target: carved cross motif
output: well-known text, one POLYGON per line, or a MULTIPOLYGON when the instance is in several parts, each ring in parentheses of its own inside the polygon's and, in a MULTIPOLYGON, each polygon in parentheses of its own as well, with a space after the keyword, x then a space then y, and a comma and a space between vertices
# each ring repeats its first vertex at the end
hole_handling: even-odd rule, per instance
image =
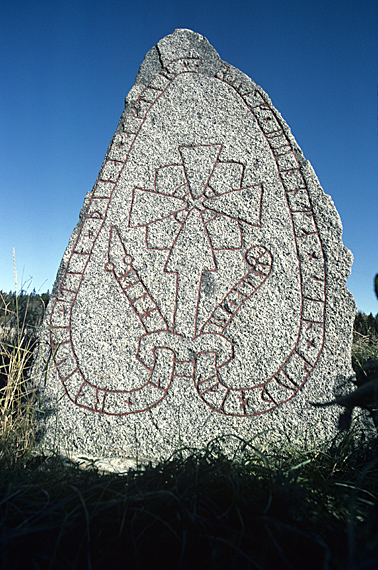
POLYGON ((155 169, 155 191, 134 187, 129 217, 129 227, 146 227, 146 242, 151 249, 165 249, 169 251, 164 271, 178 274, 178 296, 186 301, 185 311, 177 308, 174 331, 188 337, 195 335, 195 322, 198 298, 203 273, 216 271, 214 251, 225 249, 240 249, 242 245, 241 240, 241 222, 257 227, 261 226, 261 211, 262 189, 261 185, 242 187, 244 165, 234 162, 223 162, 219 160, 222 149, 222 144, 183 146, 177 147, 181 162, 155 169))

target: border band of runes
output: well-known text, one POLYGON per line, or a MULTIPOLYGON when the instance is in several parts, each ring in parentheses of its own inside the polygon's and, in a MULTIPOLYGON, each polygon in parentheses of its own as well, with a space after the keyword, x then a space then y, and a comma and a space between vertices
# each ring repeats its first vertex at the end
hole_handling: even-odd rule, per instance
MULTIPOLYGON (((301 309, 299 330, 295 346, 272 376, 262 380, 261 384, 247 389, 229 389, 220 383, 217 373, 219 363, 211 351, 200 349, 194 361, 178 360, 170 349, 154 349, 152 355, 153 364, 149 379, 142 390, 106 390, 88 382, 81 371, 71 338, 71 313, 97 238, 103 226, 115 187, 128 159, 129 153, 150 109, 177 77, 185 73, 201 74, 202 61, 198 58, 183 58, 171 62, 155 76, 141 93, 122 126, 123 130, 114 136, 93 191, 77 238, 69 258, 50 317, 50 345, 55 366, 68 398, 78 406, 94 412, 117 416, 143 412, 157 405, 165 396, 174 377, 191 379, 200 398, 214 411, 231 416, 250 417, 268 412, 292 398, 302 386, 316 365, 324 346, 325 288, 326 283, 324 254, 306 182, 289 139, 277 114, 259 90, 234 77, 232 69, 226 64, 212 76, 232 88, 255 119, 271 150, 284 191, 292 224, 300 274, 312 275, 310 284, 301 279, 301 309)), ((218 334, 221 338, 227 325, 227 307, 232 300, 230 292, 203 327, 202 334, 218 334)), ((232 295, 242 292, 233 287, 232 295)), ((241 283, 235 287, 245 287, 241 283)))

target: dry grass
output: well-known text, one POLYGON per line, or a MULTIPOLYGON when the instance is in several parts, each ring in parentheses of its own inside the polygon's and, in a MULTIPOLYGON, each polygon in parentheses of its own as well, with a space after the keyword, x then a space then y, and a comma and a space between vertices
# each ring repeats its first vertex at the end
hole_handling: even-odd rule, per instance
POLYGON ((38 332, 37 328, 27 323, 27 309, 22 311, 23 317, 20 317, 17 290, 17 275, 14 259, 15 283, 15 308, 11 310, 0 292, 0 299, 2 307, 2 327, 0 331, 0 466, 5 467, 11 467, 20 461, 25 462, 29 458, 34 446, 36 429, 36 394, 31 376, 31 369, 34 349, 36 345, 38 332))
POLYGON ((353 446, 351 437, 347 436, 331 449, 315 449, 299 453, 289 449, 280 449, 270 456, 247 445, 233 461, 224 456, 215 441, 204 450, 179 453, 166 462, 130 472, 124 476, 97 473, 95 469, 84 471, 55 459, 40 458, 19 471, 0 471, 0 487, 3 498, 0 505, 2 566, 3 570, 54 569, 148 569, 157 564, 167 570, 216 569, 285 569, 350 570, 376 569, 378 560, 378 543, 376 529, 378 478, 377 441, 358 447, 353 446))
POLYGON ((0 445, 0 463, 12 465, 25 457, 32 448, 34 443, 35 419, 34 409, 35 405, 35 393, 30 383, 29 376, 32 355, 35 338, 33 332, 27 330, 21 325, 16 331, 12 330, 4 332, 0 341, 0 371, 3 382, 0 392, 0 428, 1 432, 0 445))
MULTIPOLYGON (((233 461, 223 455, 219 441, 212 442, 203 450, 181 450, 168 461, 142 469, 131 470, 124 476, 98 473, 95 468, 84 470, 57 457, 47 458, 33 454, 36 426, 35 411, 37 402, 30 378, 31 356, 35 337, 27 331, 24 322, 18 324, 12 336, 6 336, 0 341, 1 373, 7 381, 0 390, 0 565, 3 570, 145 569, 157 566, 166 570, 219 569, 293 570, 306 568, 320 570, 375 570, 378 566, 378 439, 356 440, 355 425, 334 444, 302 451, 288 446, 277 449, 256 449, 253 442, 242 442, 233 461)), ((353 347, 355 366, 368 358, 377 358, 377 346, 368 339, 360 339, 353 347)))
POLYGON ((34 443, 34 412, 35 394, 28 381, 26 374, 30 364, 30 358, 32 353, 31 340, 23 335, 10 339, 6 337, 0 341, 1 373, 7 378, 7 382, 0 390, 0 427, 1 431, 0 446, 0 462, 12 464, 23 459, 32 448, 34 443))
POLYGON ((378 338, 374 336, 366 335, 362 335, 361 333, 354 331, 354 337, 352 347, 352 365, 355 370, 362 367, 364 363, 370 360, 378 360, 378 338))

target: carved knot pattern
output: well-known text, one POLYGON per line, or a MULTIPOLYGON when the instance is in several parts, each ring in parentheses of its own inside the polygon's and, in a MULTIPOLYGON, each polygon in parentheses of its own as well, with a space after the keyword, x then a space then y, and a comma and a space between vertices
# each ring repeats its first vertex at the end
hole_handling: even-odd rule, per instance
MULTIPOLYGON (((201 399, 212 410, 227 416, 251 417, 266 413, 289 401, 301 388, 317 364, 324 345, 326 274, 324 254, 307 184, 295 152, 277 113, 262 93, 246 79, 241 80, 231 67, 224 65, 209 75, 203 68, 200 58, 186 57, 171 62, 148 83, 115 135, 87 206, 82 215, 82 226, 72 249, 50 316, 50 345, 56 371, 67 395, 74 404, 88 411, 117 416, 140 413, 150 410, 165 398, 174 378, 190 381, 201 399), (245 251, 246 273, 237 284, 230 283, 230 290, 198 331, 194 310, 188 320, 177 302, 173 323, 166 323, 158 306, 140 279, 116 225, 108 226, 108 251, 104 269, 112 275, 145 331, 139 340, 136 358, 149 372, 148 380, 141 388, 117 390, 100 387, 84 376, 72 339, 72 313, 81 287, 87 278, 87 266, 98 261, 92 252, 108 218, 108 208, 132 149, 150 111, 182 74, 192 74, 218 81, 233 92, 258 126, 270 149, 282 187, 291 220, 301 281, 301 312, 296 345, 271 377, 263 379, 259 386, 249 385, 244 388, 230 388, 223 384, 218 372, 233 357, 233 347, 226 335, 228 326, 245 301, 261 287, 270 275, 273 260, 269 251, 259 244, 245 251)), ((261 226, 262 186, 243 187, 244 166, 240 163, 221 161, 222 144, 179 146, 176 163, 156 168, 154 189, 134 188, 129 216, 129 227, 145 227, 147 248, 168 251, 164 271, 176 274, 177 292, 186 293, 179 261, 184 261, 189 274, 190 291, 195 293, 203 272, 216 271, 214 251, 240 249, 242 223, 261 226), (204 252, 197 261, 192 254, 201 249, 193 235, 200 235, 204 252)), ((197 306, 198 297, 189 295, 185 300, 197 306)))
POLYGON ((146 332, 139 339, 136 359, 151 372, 150 380, 141 388, 133 391, 127 402, 129 413, 144 411, 148 405, 156 405, 167 393, 173 377, 191 380, 200 398, 215 411, 225 413, 224 404, 228 401, 228 414, 247 416, 245 392, 239 389, 231 390, 222 384, 217 371, 233 359, 233 345, 224 333, 233 318, 243 304, 265 281, 271 272, 272 256, 264 246, 254 246, 245 252, 247 272, 241 280, 234 284, 220 304, 216 306, 199 331, 197 320, 203 273, 217 271, 214 250, 242 248, 242 237, 240 224, 245 223, 257 227, 261 227, 262 184, 243 187, 244 164, 236 162, 219 161, 222 144, 178 146, 180 162, 155 169, 155 190, 133 188, 128 224, 130 228, 145 227, 147 248, 167 250, 167 258, 164 267, 164 272, 176 274, 176 297, 172 323, 166 323, 157 304, 142 282, 133 265, 133 259, 127 252, 116 226, 112 227, 109 234, 108 259, 104 269, 112 274, 146 332))

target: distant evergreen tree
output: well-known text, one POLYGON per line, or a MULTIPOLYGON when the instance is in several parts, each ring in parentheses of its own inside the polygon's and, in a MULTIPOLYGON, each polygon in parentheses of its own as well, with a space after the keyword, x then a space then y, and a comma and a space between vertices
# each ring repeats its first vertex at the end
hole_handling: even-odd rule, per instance
POLYGON ((372 313, 370 313, 367 317, 367 328, 368 332, 367 334, 371 336, 375 336, 376 332, 375 327, 375 318, 374 318, 372 313))
MULTIPOLYGON (((12 347, 16 347, 20 339, 13 333, 18 330, 22 330, 22 343, 20 348, 28 348, 29 355, 27 361, 29 365, 31 361, 33 348, 37 342, 38 328, 42 323, 44 312, 50 297, 49 292, 39 295, 34 290, 29 294, 22 289, 16 297, 16 292, 5 293, 0 290, 0 389, 7 384, 7 373, 12 347), (4 342, 4 350, 1 342, 4 342)), ((25 374, 29 367, 25 366, 25 374)))
POLYGON ((356 314, 354 324, 354 331, 361 334, 365 336, 366 334, 366 326, 365 319, 366 315, 359 311, 356 314))
MULTIPOLYGON (((49 301, 50 296, 50 292, 39 294, 33 288, 33 292, 28 293, 22 289, 18 294, 16 302, 16 293, 11 291, 7 293, 0 291, 0 326, 14 326, 16 323, 16 310, 18 310, 18 317, 20 325, 25 321, 25 325, 31 327, 37 327, 41 325, 46 307, 49 301)), ((368 315, 361 311, 357 311, 354 323, 354 332, 364 336, 374 337, 378 338, 378 312, 374 317, 372 313, 368 315)))
POLYGON ((374 318, 372 312, 367 316, 364 312, 358 311, 355 318, 354 325, 354 332, 364 336, 368 336, 372 338, 378 338, 378 312, 374 318))
POLYGON ((15 327, 18 321, 20 326, 23 324, 28 327, 37 327, 41 325, 46 307, 50 297, 49 292, 40 295, 36 293, 34 289, 30 294, 21 289, 17 297, 15 292, 5 293, 0 290, 0 326, 15 327))

